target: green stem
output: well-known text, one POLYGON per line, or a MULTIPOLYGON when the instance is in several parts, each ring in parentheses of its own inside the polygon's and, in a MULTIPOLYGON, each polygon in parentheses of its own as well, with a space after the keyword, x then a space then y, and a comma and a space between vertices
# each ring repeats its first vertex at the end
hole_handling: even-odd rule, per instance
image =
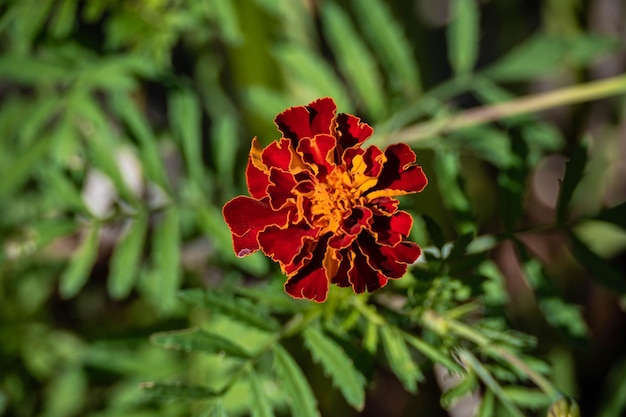
POLYGON ((441 134, 451 132, 517 115, 536 112, 556 107, 588 101, 626 93, 626 74, 601 80, 520 98, 507 102, 475 108, 437 120, 416 124, 389 134, 383 140, 387 142, 391 140, 397 142, 414 143, 441 134))
POLYGON ((450 331, 467 340, 472 342, 494 355, 506 361, 523 373, 539 387, 544 392, 553 399, 559 398, 561 395, 551 382, 530 367, 522 360, 511 352, 501 347, 491 345, 490 339, 486 337, 470 326, 444 316, 438 314, 431 310, 427 310, 423 316, 424 324, 441 335, 445 335, 449 331, 450 331))

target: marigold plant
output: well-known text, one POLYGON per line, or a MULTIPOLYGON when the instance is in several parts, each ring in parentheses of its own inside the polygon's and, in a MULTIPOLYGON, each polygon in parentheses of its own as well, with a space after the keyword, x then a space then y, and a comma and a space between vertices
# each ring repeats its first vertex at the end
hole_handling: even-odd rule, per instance
POLYGON ((246 176, 250 196, 237 196, 224 206, 223 215, 232 233, 234 249, 238 256, 245 256, 259 250, 278 263, 287 277, 284 290, 292 296, 322 302, 326 299, 330 283, 352 288, 356 294, 384 287, 388 280, 403 277, 409 264, 416 261, 421 252, 419 245, 406 240, 414 222, 408 213, 398 209, 398 200, 393 197, 422 191, 428 182, 422 168, 416 164, 416 155, 407 144, 390 145, 384 152, 374 145, 365 149, 361 146, 373 134, 373 129, 354 115, 336 112, 336 106, 332 98, 322 98, 307 105, 289 108, 275 118, 275 123, 283 136, 263 149, 255 136, 249 155, 246 176))

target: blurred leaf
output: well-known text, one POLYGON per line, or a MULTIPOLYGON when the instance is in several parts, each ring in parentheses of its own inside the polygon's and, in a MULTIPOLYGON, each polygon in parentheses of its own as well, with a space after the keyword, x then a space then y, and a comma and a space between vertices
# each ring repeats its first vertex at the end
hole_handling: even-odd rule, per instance
POLYGON ((576 306, 569 304, 560 298, 556 297, 543 298, 539 300, 538 304, 546 319, 553 327, 564 329, 571 337, 582 340, 588 335, 588 329, 582 313, 582 306, 576 306))
POLYGON ((69 416, 81 415, 79 413, 84 406, 88 396, 88 380, 83 370, 78 367, 69 367, 56 375, 49 386, 47 387, 46 398, 43 417, 69 416))
POLYGON ((470 370, 470 371, 463 375, 463 378, 455 385, 443 393, 440 400, 441 406, 445 409, 450 408, 454 403, 456 401, 467 394, 470 394, 479 388, 478 379, 475 373, 470 370))
POLYGON ((13 157, 7 166, 0 167, 0 178, 3 178, 0 182, 0 200, 13 193, 26 182, 33 173, 32 167, 37 165, 43 158, 50 148, 51 142, 47 140, 38 140, 22 152, 18 151, 14 151, 13 157))
POLYGON ((525 408, 538 409, 548 407, 552 402, 549 396, 542 391, 537 389, 518 386, 508 386, 502 388, 503 394, 510 400, 517 405, 525 408))
POLYGON ((207 408, 204 413, 203 413, 198 417, 228 417, 226 410, 222 401, 218 398, 212 402, 207 408))
POLYGON ((148 226, 148 217, 146 213, 140 213, 127 224, 125 233, 115 248, 110 261, 110 270, 108 280, 108 289, 109 293, 113 299, 121 299, 128 296, 136 280, 140 263, 148 226))
POLYGON ((453 247, 448 256, 447 259, 454 260, 463 256, 466 252, 467 248, 473 240, 476 234, 473 233, 466 233, 458 238, 454 243, 453 247))
POLYGON ((383 120, 387 114, 387 105, 382 82, 373 57, 361 40, 346 13, 334 3, 326 3, 321 10, 322 26, 330 47, 341 71, 347 82, 365 105, 370 117, 376 120, 383 120))
POLYGON ((626 410, 626 385, 622 382, 626 380, 626 361, 623 356, 619 361, 612 366, 603 384, 601 398, 599 401, 599 410, 596 417, 610 417, 623 415, 626 410))
POLYGON ((572 252, 576 260, 588 269, 594 280, 606 287, 620 294, 626 294, 626 280, 621 272, 615 268, 605 260, 589 249, 587 245, 577 237, 575 233, 568 231, 567 236, 568 236, 572 252))
POLYGON ((576 188, 582 179, 587 161, 587 145, 582 141, 579 145, 574 148, 570 159, 566 164, 566 170, 561 185, 556 211, 556 218, 557 224, 564 226, 567 219, 567 209, 576 188))
POLYGON ((225 188, 232 188, 232 180, 235 176, 235 166, 237 157, 237 153, 240 143, 238 139, 239 133, 237 129, 238 123, 230 114, 225 113, 219 119, 214 121, 214 125, 211 128, 211 134, 214 157, 217 175, 224 184, 225 188))
POLYGON ((221 35, 226 42, 232 45, 239 45, 243 40, 243 35, 240 29, 236 9, 236 4, 227 0, 218 0, 206 4, 210 15, 219 28, 221 35))
POLYGON ((479 10, 476 0, 451 0, 450 23, 447 31, 448 53, 449 60, 456 76, 463 76, 471 73, 477 60, 478 52, 480 29, 480 19, 479 10))
POLYGON ((622 229, 626 229, 626 201, 616 206, 610 208, 599 213, 596 217, 597 219, 614 224, 622 228, 622 229))
POLYGON ((231 318, 244 324, 247 324, 262 330, 273 332, 278 330, 280 326, 276 320, 254 305, 241 298, 233 298, 224 294, 219 294, 214 292, 197 289, 189 289, 181 292, 180 295, 186 302, 204 307, 221 312, 231 318))
POLYGON ((510 143, 511 141, 507 134, 497 129, 487 126, 476 126, 471 128, 465 129, 458 133, 450 136, 447 145, 453 148, 457 147, 462 150, 467 150, 473 153, 478 157, 491 163, 497 167, 501 168, 505 168, 510 165, 512 159, 510 143))
POLYGON ((426 215, 422 215, 421 217, 427 230, 431 240, 435 246, 441 249, 446 243, 444 236, 443 231, 439 225, 435 220, 430 217, 426 215))
POLYGON ((512 403, 506 396, 501 387, 491 374, 477 358, 467 350, 459 349, 459 356, 464 365, 469 367, 474 370, 476 374, 489 390, 493 392, 493 393, 512 416, 517 417, 524 417, 524 416, 517 406, 512 403))
POLYGON ((141 151, 139 154, 148 177, 167 191, 168 187, 167 176, 159 152, 156 139, 154 136, 145 116, 141 114, 138 108, 129 95, 122 93, 111 94, 111 103, 116 112, 139 142, 139 146, 141 151))
POLYGON ((448 356, 442 352, 436 347, 419 338, 408 333, 404 333, 405 340, 417 350, 430 360, 443 366, 451 372, 461 373, 463 369, 448 356))
POLYGON ((411 45, 398 22, 392 14, 386 3, 379 0, 369 0, 366 6, 361 1, 353 0, 352 4, 361 25, 361 29, 382 61, 388 75, 391 86, 408 98, 415 97, 421 90, 419 71, 414 58, 411 45))
POLYGON ((478 413, 476 417, 490 417, 494 416, 495 397, 492 392, 487 390, 482 397, 482 399, 478 413))
POLYGON ((317 402, 313 393, 301 369, 297 363, 286 350, 279 345, 276 345, 273 350, 274 354, 274 366, 280 381, 282 391, 286 393, 290 399, 289 406, 294 417, 319 417, 319 412, 317 409, 317 402))
POLYGON ((154 261, 153 278, 157 280, 158 296, 159 307, 163 310, 167 311, 173 308, 176 302, 176 296, 180 283, 180 253, 181 249, 180 244, 179 215, 177 209, 172 206, 166 209, 160 222, 156 225, 153 240, 154 244, 152 254, 154 261))
MULTIPOLYGON (((275 49, 275 53, 281 68, 283 68, 287 77, 293 77, 295 82, 299 85, 303 85, 315 95, 311 99, 328 96, 333 98, 341 112, 350 112, 354 110, 350 99, 342 82, 334 71, 318 52, 304 48, 300 45, 292 44, 284 44, 275 49)), ((276 111, 274 115, 284 110, 285 105, 276 111)), ((290 107, 291 103, 286 107, 290 107)))
POLYGON ((416 382, 424 379, 422 373, 412 360, 410 352, 407 347, 401 333, 396 329, 387 325, 383 325, 379 329, 386 356, 391 369, 409 392, 413 393, 417 392, 417 387, 416 382))
POLYGON ((178 330, 153 334, 150 339, 152 343, 165 348, 181 350, 188 352, 197 351, 212 354, 224 354, 229 357, 242 358, 247 358, 251 355, 240 346, 223 337, 218 334, 208 332, 198 328, 192 328, 190 329, 178 330))
POLYGON ((567 45, 567 60, 577 66, 585 66, 593 64, 599 58, 612 52, 617 52, 624 47, 618 39, 591 33, 581 33, 576 36, 572 36, 566 39, 567 45))
MULTIPOLYGON (((202 141, 201 128, 201 108, 198 99, 191 91, 184 89, 171 94, 169 98, 169 120, 175 135, 179 140, 190 176, 199 186, 203 181, 202 141)), ((224 1, 219 1, 216 3, 229 3, 224 1)), ((218 140, 224 140, 219 137, 218 140)))
POLYGON ((341 392, 347 403, 358 410, 362 410, 365 402, 365 379, 356 369, 352 361, 341 348, 340 346, 315 327, 310 326, 304 329, 303 335, 305 343, 315 360, 323 366, 326 374, 330 376, 334 384, 341 392))
POLYGON ((56 11, 50 25, 50 31, 52 36, 56 38, 64 38, 68 36, 73 29, 77 13, 76 12, 78 0, 65 0, 57 4, 56 11))
POLYGON ((250 370, 248 373, 248 380, 250 384, 251 396, 251 409, 253 417, 274 417, 274 413, 271 404, 268 400, 267 395, 264 390, 260 378, 254 370, 250 370))
POLYGON ((177 384, 179 383, 171 384, 152 382, 147 382, 140 384, 140 388, 147 394, 154 398, 162 400, 199 400, 213 398, 217 395, 214 391, 207 387, 197 385, 177 384))
POLYGON ((100 226, 96 224, 87 225, 80 245, 72 256, 65 270, 60 278, 59 291, 62 298, 66 299, 74 297, 83 287, 89 278, 90 272, 96 260, 98 250, 100 226))
POLYGON ((485 70, 485 74, 494 80, 501 81, 522 81, 531 80, 555 70, 561 63, 564 56, 566 46, 563 40, 546 34, 538 33, 533 35, 520 45, 514 48, 503 57, 490 66, 485 70))
POLYGON ((453 212, 457 230, 462 234, 473 232, 476 228, 472 211, 471 203, 464 191, 462 185, 462 180, 461 163, 459 153, 455 150, 440 149, 435 155, 433 166, 437 179, 437 184, 442 196, 444 205, 453 212))

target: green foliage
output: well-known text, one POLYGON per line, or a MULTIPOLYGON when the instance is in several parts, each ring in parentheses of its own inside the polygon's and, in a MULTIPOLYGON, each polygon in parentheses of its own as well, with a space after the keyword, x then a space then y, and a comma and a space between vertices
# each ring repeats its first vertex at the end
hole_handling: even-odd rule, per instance
POLYGON ((434 415, 468 398, 475 401, 476 416, 564 415, 580 411, 560 390, 583 397, 596 416, 623 415, 626 405, 624 351, 616 347, 626 288, 622 261, 626 247, 626 204, 622 193, 624 97, 578 106, 568 105, 624 93, 623 75, 600 87, 582 81, 597 74, 626 72, 618 57, 626 45, 606 28, 580 27, 576 15, 600 15, 594 2, 544 3, 539 11, 527 11, 520 2, 451 1, 445 17, 432 2, 336 1, 313 2, 256 0, 230 1, 8 0, 0 5, 0 360, 0 416, 271 416, 370 415, 387 406, 391 417, 408 413, 380 403, 380 397, 410 405, 412 415, 434 415), (233 253, 231 237, 220 210, 226 200, 246 192, 244 171, 251 138, 257 135, 263 144, 279 137, 271 121, 278 112, 323 96, 333 96, 340 112, 354 113, 375 128, 377 146, 403 141, 415 147, 430 183, 423 193, 402 200, 402 208, 414 215, 413 235, 424 254, 405 276, 368 296, 334 287, 324 305, 289 298, 283 291, 284 276, 261 252, 241 260, 233 253), (590 351, 589 334, 602 335, 599 323, 616 332, 610 343, 597 336, 590 351), (562 368, 547 362, 550 351, 563 355, 562 368), (539 91, 561 87, 570 84, 548 100, 539 91), (439 387, 433 372, 456 383, 439 387), (388 378, 404 387, 388 395, 388 378), (596 388, 570 379, 604 381, 596 388), (559 112, 538 112, 559 105, 559 112), (567 377, 568 387, 556 386, 567 377))

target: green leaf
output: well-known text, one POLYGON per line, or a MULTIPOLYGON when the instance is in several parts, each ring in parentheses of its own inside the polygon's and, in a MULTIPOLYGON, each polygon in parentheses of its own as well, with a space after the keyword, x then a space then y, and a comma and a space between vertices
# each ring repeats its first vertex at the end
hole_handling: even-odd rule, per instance
POLYGON ((557 204, 556 215, 557 224, 563 226, 567 219, 567 209, 576 188, 582 179, 587 162, 587 148, 583 141, 579 145, 574 148, 570 159, 566 164, 566 170, 563 179, 561 183, 561 187, 557 204))
POLYGON ((274 366, 277 374, 280 380, 281 388, 289 397, 289 406, 294 417, 319 417, 319 412, 317 409, 317 402, 311 389, 301 369, 291 355, 279 345, 276 345, 273 350, 274 354, 274 366))
POLYGON ((466 252, 467 248, 473 240, 476 234, 473 233, 466 233, 460 237, 455 241, 453 246, 447 258, 449 260, 454 260, 463 256, 466 252))
POLYGON ((250 325, 259 329, 272 332, 277 331, 280 327, 279 323, 272 317, 258 307, 240 298, 234 298, 231 296, 198 289, 187 290, 180 292, 181 296, 186 302, 208 308, 212 310, 218 311, 239 322, 250 325))
POLYGON ((388 325, 384 325, 379 328, 386 357, 391 369, 409 392, 414 393, 418 392, 416 382, 424 379, 423 375, 412 359, 409 350, 406 345, 401 332, 397 329, 388 325))
POLYGON ((458 351, 460 359, 465 365, 474 370, 480 379, 486 386, 505 407, 511 416, 518 417, 524 417, 524 416, 517 406, 512 403, 506 396, 502 388, 487 369, 480 362, 475 356, 468 351, 460 348, 458 351))
POLYGON ((59 292, 62 298, 66 299, 74 297, 80 291, 87 281, 91 270, 96 260, 98 247, 100 226, 94 224, 87 226, 82 242, 72 256, 67 267, 61 276, 59 292))
POLYGON ((426 215, 422 215, 422 219, 432 242, 435 246, 441 249, 446 243, 443 231, 439 225, 435 220, 430 217, 426 215))
POLYGON ((352 3, 362 30, 384 65, 392 86, 406 97, 414 97, 421 91, 421 85, 418 68, 415 61, 410 43, 386 3, 379 0, 369 0, 365 7, 361 1, 353 0, 352 3))
POLYGON ((539 409, 547 407, 551 404, 552 400, 547 394, 542 391, 537 389, 518 386, 508 386, 502 388, 504 395, 512 402, 521 407, 533 409, 539 409))
POLYGON ((140 383, 140 388, 147 394, 154 398, 162 400, 198 400, 214 398, 217 394, 217 393, 207 387, 196 385, 190 385, 179 383, 170 384, 166 383, 150 382, 146 382, 141 384, 140 383))
POLYGON ((33 173, 33 167, 39 163, 50 149, 51 141, 45 140, 39 140, 24 150, 14 151, 13 157, 8 164, 0 168, 0 178, 3 178, 0 182, 0 199, 4 199, 6 196, 11 195, 27 181, 33 173))
POLYGON ((315 327, 309 326, 304 330, 303 335, 305 343, 315 360, 322 365, 327 375, 331 377, 335 386, 339 389, 346 400, 351 406, 358 410, 362 410, 365 402, 365 379, 356 369, 352 360, 342 349, 338 344, 315 327))
POLYGON ((240 29, 235 5, 237 4, 229 1, 220 0, 208 3, 208 11, 220 30, 220 34, 226 42, 232 45, 239 45, 243 40, 243 34, 240 29))
POLYGON ((113 299, 121 299, 128 296, 136 281, 137 277, 148 226, 148 217, 146 213, 140 213, 127 224, 126 232, 114 250, 110 262, 110 271, 108 279, 108 289, 109 293, 113 299))
POLYGON ((461 373, 463 369, 448 356, 432 345, 424 341, 423 340, 408 333, 404 333, 403 335, 406 341, 422 354, 435 363, 437 363, 447 368, 450 372, 461 373))
POLYGON ((70 74, 66 69, 54 63, 49 62, 44 59, 37 59, 33 57, 24 56, 13 53, 4 53, 0 58, 0 78, 20 83, 29 84, 35 84, 40 86, 66 80, 69 78, 70 74))
MULTIPOLYGON (((342 82, 329 64, 320 54, 315 51, 296 44, 285 44, 275 49, 275 55, 288 78, 292 77, 295 84, 300 88, 306 87, 308 95, 315 97, 321 97, 328 96, 333 98, 341 112, 350 112, 354 110, 348 94, 342 82)), ((285 108, 284 106, 277 110, 281 111, 285 108)))
POLYGON ((197 351, 212 354, 224 354, 229 357, 244 358, 250 357, 250 354, 240 346, 225 338, 217 334, 208 332, 198 328, 155 333, 150 338, 152 343, 165 348, 181 350, 188 352, 197 351))
POLYGON ((75 22, 77 5, 78 1, 76 0, 65 0, 57 4, 56 12, 50 23, 50 31, 53 38, 64 38, 68 36, 73 29, 75 22))
POLYGON ((217 175, 224 184, 224 188, 232 188, 232 179, 235 178, 235 166, 237 158, 237 153, 240 143, 238 139, 239 133, 237 129, 238 124, 235 118, 228 113, 223 113, 211 128, 211 134, 214 156, 214 162, 216 167, 217 175))
POLYGON ((626 280, 621 272, 615 268, 605 260, 589 249, 585 243, 577 237, 575 233, 568 231, 568 236, 572 252, 576 260, 586 267, 593 276, 594 280, 608 288, 620 294, 626 294, 626 280))
POLYGON ((161 220, 157 225, 154 232, 154 244, 152 255, 155 261, 153 272, 153 279, 158 280, 154 287, 158 288, 159 306, 163 311, 168 311, 174 307, 176 300, 176 296, 180 283, 180 241, 179 218, 178 211, 173 207, 169 207, 165 211, 161 220))
POLYGON ((495 398, 492 391, 487 390, 483 395, 479 410, 477 417, 494 417, 495 402, 495 398))
POLYGON ((83 369, 79 367, 72 366, 59 372, 50 383, 46 390, 45 412, 40 415, 47 416, 70 416, 79 415, 89 395, 87 390, 88 380, 83 369))
POLYGON ((476 0, 451 0, 451 20, 447 31, 448 51, 448 55, 450 63, 456 76, 464 76, 470 74, 473 70, 477 59, 480 29, 480 21, 479 10, 476 0))
POLYGON ((478 380, 475 373, 470 371, 471 372, 466 373, 462 379, 455 385, 443 393, 440 399, 441 406, 445 409, 447 409, 452 406, 454 402, 465 395, 474 391, 479 387, 478 380))
POLYGON ((157 146, 157 142, 145 117, 131 99, 129 95, 122 93, 116 93, 111 96, 111 103, 116 112, 126 125, 132 134, 136 137, 141 151, 139 155, 141 159, 148 178, 160 185, 163 188, 167 190, 167 175, 157 146))
POLYGON ((203 166, 202 155, 201 114, 201 108, 197 97, 190 91, 185 89, 176 92, 170 95, 169 100, 169 121, 180 144, 189 170, 190 177, 198 184, 202 184, 204 167, 203 166))
POLYGON ((251 401, 252 417, 274 417, 273 409, 257 373, 253 370, 248 371, 248 380, 250 384, 251 396, 251 401))
POLYGON ((540 33, 536 33, 520 45, 516 47, 485 70, 485 74, 495 81, 518 81, 533 80, 554 70, 561 64, 564 54, 566 45, 563 40, 555 37, 540 33))
POLYGON ((325 3, 321 11, 323 29, 338 65, 344 77, 365 106, 370 116, 377 120, 383 120, 387 114, 387 106, 382 81, 374 59, 361 40, 346 13, 334 3, 325 3))
POLYGON ((207 408, 199 417, 228 417, 226 410, 220 398, 211 401, 211 404, 207 408))

